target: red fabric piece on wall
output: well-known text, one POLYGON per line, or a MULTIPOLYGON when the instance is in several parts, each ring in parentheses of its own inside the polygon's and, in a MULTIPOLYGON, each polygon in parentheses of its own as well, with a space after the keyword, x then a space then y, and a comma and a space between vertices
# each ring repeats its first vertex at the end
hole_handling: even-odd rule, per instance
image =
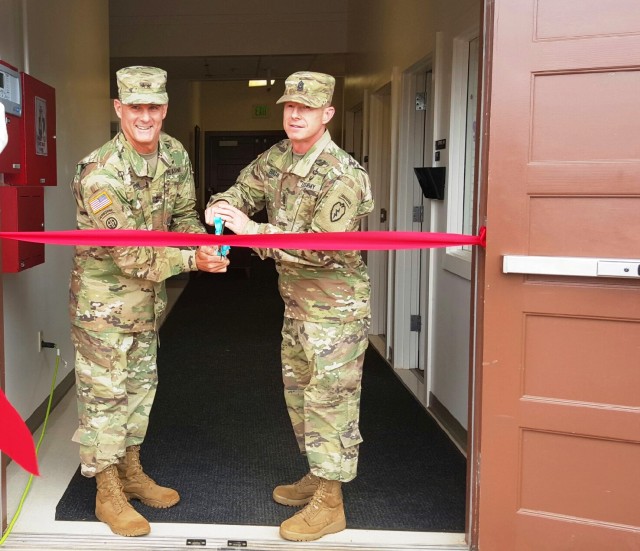
POLYGON ((34 442, 31 434, 25 423, 16 410, 7 399, 5 394, 0 389, 0 450, 3 452, 27 471, 35 475, 39 475, 39 472, 34 442))

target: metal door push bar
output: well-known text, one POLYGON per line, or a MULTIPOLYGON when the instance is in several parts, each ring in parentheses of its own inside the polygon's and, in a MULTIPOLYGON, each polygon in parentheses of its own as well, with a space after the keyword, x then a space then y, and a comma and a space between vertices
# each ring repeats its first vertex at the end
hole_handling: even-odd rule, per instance
POLYGON ((537 275, 549 275, 595 277, 624 278, 640 278, 640 259, 624 259, 577 257, 503 255, 503 273, 513 273, 537 275))

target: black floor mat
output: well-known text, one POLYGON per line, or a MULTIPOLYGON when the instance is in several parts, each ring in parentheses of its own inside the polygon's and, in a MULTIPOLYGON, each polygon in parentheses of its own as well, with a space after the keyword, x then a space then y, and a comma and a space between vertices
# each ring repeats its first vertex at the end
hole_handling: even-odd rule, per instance
MULTIPOLYGON (((294 511, 273 502, 270 496, 274 485, 295 480, 307 472, 306 460, 298 453, 284 403, 280 373, 279 348, 283 309, 272 262, 253 259, 250 277, 242 269, 224 275, 194 274, 160 332, 159 372, 160 382, 147 436, 140 453, 145 470, 159 483, 179 489, 182 500, 177 506, 161 511, 134 502, 134 506, 151 522, 165 522, 277 526, 294 511)), ((358 478, 343 486, 348 528, 417 531, 464 532, 466 460, 375 351, 370 346, 364 363, 361 420, 361 429, 365 442, 361 445, 358 478)), ((56 509, 56 520, 95 521, 95 480, 82 477, 77 470, 56 509)))

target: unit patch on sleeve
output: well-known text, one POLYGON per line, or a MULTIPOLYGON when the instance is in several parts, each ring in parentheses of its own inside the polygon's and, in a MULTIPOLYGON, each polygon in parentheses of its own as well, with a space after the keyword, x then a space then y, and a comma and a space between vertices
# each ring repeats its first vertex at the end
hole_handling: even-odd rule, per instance
POLYGON ((336 191, 330 194, 319 208, 314 217, 314 225, 323 231, 346 231, 351 226, 355 214, 357 210, 357 198, 354 192, 347 185, 340 185, 336 191))
POLYGON ((338 222, 345 214, 347 210, 347 206, 345 202, 341 200, 337 200, 333 205, 330 212, 330 221, 333 223, 338 222))
POLYGON ((105 221, 105 226, 109 229, 116 229, 119 227, 119 223, 117 219, 113 216, 109 216, 105 221))
POLYGON ((106 192, 102 191, 93 195, 89 200, 89 206, 93 213, 95 214, 99 212, 112 205, 113 201, 106 192))

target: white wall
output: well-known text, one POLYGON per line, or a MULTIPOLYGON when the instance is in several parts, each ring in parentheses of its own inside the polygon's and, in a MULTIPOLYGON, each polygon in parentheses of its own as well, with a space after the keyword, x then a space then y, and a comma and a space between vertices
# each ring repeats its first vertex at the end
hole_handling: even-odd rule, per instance
MULTIPOLYGON (((350 55, 345 82, 345 107, 350 108, 362 102, 366 89, 371 93, 390 82, 394 70, 403 73, 430 56, 434 61, 435 104, 434 109, 434 139, 446 138, 449 144, 449 129, 453 39, 459 34, 466 31, 480 20, 481 0, 351 0, 349 12, 348 47, 350 55)), ((430 390, 463 427, 467 427, 469 337, 470 281, 445 270, 443 266, 444 250, 434 253, 432 266, 434 285, 430 295, 433 301, 432 338, 432 363, 430 390)), ((447 202, 432 202, 432 231, 447 232, 447 202)), ((426 400, 419 379, 411 372, 401 372, 400 376, 408 387, 420 400, 426 400)), ((447 150, 443 155, 439 166, 448 166, 447 150)), ((410 213, 399 212, 397 217, 409 217, 410 213)), ((395 96, 391 102, 399 102, 395 96)))
MULTIPOLYGON (((45 189, 45 228, 49 230, 75 229, 75 205, 69 187, 76 162, 109 138, 109 65, 108 0, 57 0, 53 3, 34 0, 3 0, 0 4, 0 21, 4 22, 0 36, 0 58, 55 88, 57 116, 57 165, 58 185, 45 189)), ((60 348, 62 358, 69 362, 68 366, 60 365, 59 381, 73 369, 73 350, 69 339, 68 286, 72 254, 71 246, 46 246, 45 263, 16 274, 4 274, 2 279, 4 299, 6 394, 23 418, 28 418, 48 397, 55 358, 53 350, 37 351, 37 331, 42 329, 46 341, 55 342, 60 348)))

